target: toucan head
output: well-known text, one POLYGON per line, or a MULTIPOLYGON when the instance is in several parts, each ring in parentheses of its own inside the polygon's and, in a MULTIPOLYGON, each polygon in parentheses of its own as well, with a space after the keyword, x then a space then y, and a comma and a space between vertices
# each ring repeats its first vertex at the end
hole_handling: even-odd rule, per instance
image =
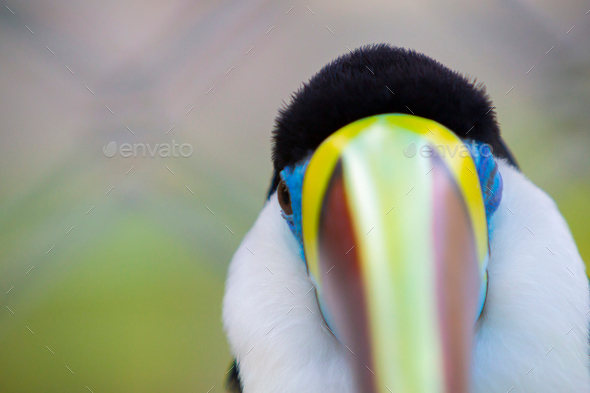
POLYGON ((318 301, 326 326, 349 352, 357 392, 465 392, 469 390, 469 367, 474 328, 484 309, 487 286, 486 266, 489 256, 490 218, 500 202, 503 184, 494 158, 504 158, 516 165, 500 136, 493 107, 483 87, 421 54, 385 45, 362 47, 330 63, 294 94, 291 103, 279 111, 274 134, 274 173, 269 196, 278 198, 282 214, 299 246, 303 262, 315 287, 318 301))

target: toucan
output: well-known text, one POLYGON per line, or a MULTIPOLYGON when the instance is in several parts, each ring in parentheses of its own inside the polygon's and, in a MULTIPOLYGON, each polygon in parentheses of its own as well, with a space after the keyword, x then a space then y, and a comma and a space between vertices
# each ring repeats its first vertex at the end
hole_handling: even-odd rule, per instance
POLYGON ((274 171, 265 205, 230 262, 223 304, 223 324, 234 360, 228 372, 227 391, 248 393, 331 392, 347 393, 590 392, 590 288, 584 264, 567 225, 553 200, 524 176, 500 134, 495 109, 483 85, 418 52, 385 44, 360 47, 329 63, 292 95, 290 102, 280 109, 274 124, 272 157, 274 171))

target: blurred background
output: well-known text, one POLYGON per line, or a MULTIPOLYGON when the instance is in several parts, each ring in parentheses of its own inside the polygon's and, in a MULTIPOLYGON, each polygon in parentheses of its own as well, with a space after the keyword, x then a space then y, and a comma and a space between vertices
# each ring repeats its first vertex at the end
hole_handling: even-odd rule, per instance
POLYGON ((485 83, 495 103, 502 129, 525 174, 554 198, 569 223, 584 260, 590 261, 590 39, 590 4, 587 0, 549 1, 491 1, 479 4, 469 1, 257 1, 101 1, 42 0, 4 3, 0 11, 0 298, 0 388, 1 392, 56 391, 129 392, 194 392, 221 391, 230 359, 221 324, 221 304, 226 267, 235 249, 261 209, 271 175, 270 137, 277 108, 324 64, 351 49, 368 43, 385 42, 416 49, 485 83), (104 157, 103 147, 110 143, 171 143, 193 145, 191 157, 104 157))

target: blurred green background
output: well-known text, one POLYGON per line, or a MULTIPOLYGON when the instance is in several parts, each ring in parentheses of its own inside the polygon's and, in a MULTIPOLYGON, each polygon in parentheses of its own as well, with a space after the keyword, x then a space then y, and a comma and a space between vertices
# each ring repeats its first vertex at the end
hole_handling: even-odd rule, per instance
POLYGON ((262 206, 270 175, 270 136, 276 110, 288 96, 327 62, 350 49, 367 43, 386 42, 419 50, 485 83, 495 103, 503 133, 526 174, 553 197, 569 223, 584 260, 590 261, 590 132, 590 18, 588 1, 492 1, 480 4, 467 1, 363 1, 277 1, 121 1, 87 2, 44 1, 7 3, 0 10, 0 332, 0 388, 1 392, 57 391, 130 392, 195 392, 220 391, 230 358, 222 330, 221 309, 225 272, 232 254, 262 206), (191 143, 195 151, 190 158, 105 158, 102 148, 109 143, 173 143, 191 143))

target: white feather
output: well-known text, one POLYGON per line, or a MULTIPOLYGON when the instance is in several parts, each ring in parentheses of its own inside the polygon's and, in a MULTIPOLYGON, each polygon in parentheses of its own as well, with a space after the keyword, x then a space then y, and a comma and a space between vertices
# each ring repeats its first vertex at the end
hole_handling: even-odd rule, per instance
POLYGON ((246 393, 282 392, 286 393, 315 392, 350 392, 351 381, 344 348, 324 326, 317 302, 315 291, 307 273, 305 263, 299 255, 297 242, 283 218, 275 193, 266 204, 256 222, 244 239, 232 260, 229 269, 223 307, 224 324, 232 352, 239 363, 240 376, 246 393))
POLYGON ((590 295, 585 268, 567 225, 551 198, 508 164, 499 161, 499 169, 504 182, 504 190, 501 204, 492 219, 491 256, 488 270, 489 274, 488 296, 476 336, 473 379, 476 392, 507 392, 514 386, 512 393, 529 392, 590 392, 589 330, 590 316, 590 295))
MULTIPOLYGON (((473 367, 473 389, 475 393, 500 392, 590 392, 590 368, 588 336, 590 317, 590 294, 584 266, 565 222, 551 199, 510 165, 500 162, 499 166, 504 182, 503 200, 492 220, 491 255, 489 263, 489 291, 482 317, 477 325, 473 367)), ((223 307, 223 318, 232 353, 236 356, 245 393, 288 392, 351 392, 350 354, 325 327, 304 262, 300 257, 295 239, 281 215, 275 194, 270 198, 253 227, 242 242, 230 264, 223 307)))

